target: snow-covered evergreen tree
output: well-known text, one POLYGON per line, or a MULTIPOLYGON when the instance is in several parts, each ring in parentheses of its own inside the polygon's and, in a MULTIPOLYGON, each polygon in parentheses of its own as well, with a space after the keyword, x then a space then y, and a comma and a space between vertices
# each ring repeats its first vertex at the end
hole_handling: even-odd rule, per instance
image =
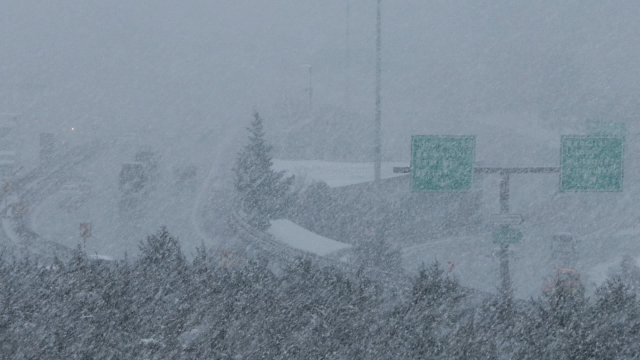
POLYGON ((246 213, 248 222, 257 229, 264 230, 269 227, 269 220, 281 215, 287 203, 288 193, 293 181, 293 176, 285 178, 284 173, 273 171, 271 154, 272 146, 266 142, 262 117, 256 112, 249 128, 249 142, 238 156, 234 170, 235 174, 235 187, 238 192, 240 209, 246 213))
POLYGON ((145 241, 139 242, 138 246, 141 254, 139 260, 138 260, 141 265, 146 266, 167 267, 171 269, 184 266, 186 261, 177 238, 173 237, 163 225, 156 234, 148 236, 145 241))

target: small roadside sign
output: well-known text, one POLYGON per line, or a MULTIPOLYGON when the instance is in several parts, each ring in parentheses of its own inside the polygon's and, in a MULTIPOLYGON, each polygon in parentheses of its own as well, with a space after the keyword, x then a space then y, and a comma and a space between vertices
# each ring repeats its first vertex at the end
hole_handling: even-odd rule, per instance
POLYGON ((579 191, 622 192, 623 178, 623 138, 606 136, 570 136, 562 135, 561 140, 560 192, 579 191))
POLYGON ((88 223, 80 223, 80 237, 85 238, 83 239, 90 238, 92 235, 92 228, 91 223, 87 222, 88 223))
POLYGON ((521 214, 492 214, 490 218, 490 224, 498 226, 516 226, 521 224, 525 221, 521 214))
POLYGON ((520 243, 523 238, 523 233, 519 229, 513 228, 509 226, 503 226, 497 230, 493 231, 493 243, 504 245, 520 243))
POLYGON ((474 169, 475 153, 475 136, 412 136, 411 149, 411 192, 441 191, 463 191, 471 188, 474 169))

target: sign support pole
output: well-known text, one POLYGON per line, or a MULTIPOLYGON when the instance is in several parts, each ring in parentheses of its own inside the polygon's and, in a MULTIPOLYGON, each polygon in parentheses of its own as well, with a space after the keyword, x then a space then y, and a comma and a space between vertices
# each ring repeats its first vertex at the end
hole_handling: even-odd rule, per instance
MULTIPOLYGON (((500 295, 505 306, 506 317, 510 318, 513 293, 509 269, 509 244, 522 242, 523 233, 510 225, 518 225, 522 220, 521 216, 509 213, 509 186, 510 174, 541 173, 560 173, 560 192, 577 191, 622 192, 623 168, 624 136, 572 136, 562 135, 561 140, 561 167, 515 167, 511 168, 491 167, 473 167, 473 152, 466 151, 462 142, 465 138, 450 136, 412 136, 412 150, 411 167, 407 168, 402 167, 394 168, 395 173, 411 173, 411 192, 436 191, 460 191, 469 189, 473 174, 497 174, 501 176, 499 196, 500 214, 496 218, 498 227, 493 234, 493 242, 500 245, 500 265, 501 285, 499 289, 500 295), (446 152, 454 154, 447 158, 446 152)), ((467 142, 472 141, 475 147, 475 137, 468 137, 467 142)))
MULTIPOLYGON (((499 229, 494 236, 494 242, 500 243, 500 268, 501 284, 499 289, 501 297, 507 307, 507 311, 511 312, 513 292, 509 268, 509 244, 521 241, 522 237, 522 233, 518 230, 513 228, 508 224, 499 224, 499 229)), ((501 176, 499 196, 500 208, 500 215, 508 215, 510 210, 509 203, 509 187, 511 174, 533 174, 531 173, 544 174, 559 173, 561 169, 558 167, 515 167, 511 168, 491 167, 474 167, 472 171, 476 174, 496 174, 501 176)), ((394 167, 394 173, 411 173, 411 167, 394 167)), ((515 225, 522 221, 517 219, 515 225)))
MULTIPOLYGON (((509 195, 510 174, 540 173, 545 174, 561 172, 559 167, 542 167, 502 168, 476 167, 473 172, 484 174, 498 174, 501 176, 499 197, 500 207, 500 215, 508 215, 510 210, 509 202, 510 194, 509 195)), ((500 275, 501 279, 500 294, 509 314, 512 308, 513 291, 509 268, 509 244, 516 240, 514 233, 514 238, 509 241, 501 241, 499 254, 500 262, 500 275)), ((501 224, 499 232, 503 234, 510 234, 513 229, 507 224, 501 224)), ((518 230, 520 240, 522 236, 518 230)))
MULTIPOLYGON (((500 250, 499 254, 500 258, 500 264, 501 286, 500 290, 502 299, 509 312, 510 312, 512 303, 512 287, 509 269, 509 259, 508 257, 509 243, 504 243, 500 245, 500 250)), ((509 171, 501 171, 500 174, 502 177, 500 183, 500 214, 509 214, 509 171)), ((507 225, 501 225, 503 229, 509 226, 507 225)))
POLYGON ((86 256, 86 239, 92 236, 92 227, 90 222, 83 222, 85 223, 80 223, 80 228, 79 226, 80 231, 80 235, 83 239, 83 250, 86 256))
POLYGON ((376 77, 375 100, 375 132, 374 155, 374 182, 376 186, 379 186, 381 181, 381 105, 381 0, 377 0, 376 43, 376 77))

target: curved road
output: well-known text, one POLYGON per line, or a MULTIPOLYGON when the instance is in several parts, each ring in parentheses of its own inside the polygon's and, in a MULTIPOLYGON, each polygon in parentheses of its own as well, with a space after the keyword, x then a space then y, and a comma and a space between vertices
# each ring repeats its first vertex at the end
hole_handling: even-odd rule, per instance
POLYGON ((178 237, 186 255, 190 256, 195 253, 195 248, 203 243, 209 248, 221 243, 226 227, 227 212, 230 208, 229 195, 230 176, 238 138, 242 135, 236 127, 228 128, 220 125, 209 133, 197 138, 184 138, 181 143, 174 142, 170 148, 152 148, 161 154, 159 177, 135 211, 123 213, 119 211, 120 192, 117 188, 117 180, 121 163, 131 161, 138 144, 116 140, 111 141, 112 145, 100 151, 92 161, 75 164, 69 176, 90 180, 92 184, 91 194, 83 201, 76 201, 79 196, 61 191, 55 192, 43 198, 42 204, 35 209, 31 217, 33 230, 44 239, 56 242, 72 249, 83 240, 79 236, 79 223, 89 221, 93 226, 93 237, 87 240, 87 253, 121 259, 125 254, 134 255, 138 252, 138 243, 150 234, 154 233, 162 226, 167 226, 169 232, 178 237), (193 163, 198 166, 198 176, 194 182, 178 182, 172 172, 174 167, 193 163))

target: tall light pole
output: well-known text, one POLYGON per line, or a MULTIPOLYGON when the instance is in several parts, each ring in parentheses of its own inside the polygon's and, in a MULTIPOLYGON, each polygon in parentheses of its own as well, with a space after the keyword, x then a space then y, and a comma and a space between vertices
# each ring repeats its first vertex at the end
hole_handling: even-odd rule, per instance
POLYGON ((309 86, 307 90, 308 90, 309 96, 309 107, 310 115, 313 109, 312 102, 312 96, 313 92, 312 85, 312 66, 308 64, 304 65, 301 66, 307 68, 308 68, 309 74, 309 86))
POLYGON ((376 109, 375 122, 375 133, 374 156, 374 184, 379 185, 381 178, 381 0, 377 0, 377 15, 376 30, 377 34, 376 43, 376 96, 375 105, 376 109))
POLYGON ((347 111, 350 107, 350 0, 346 0, 346 62, 345 71, 346 73, 345 77, 346 81, 346 96, 345 100, 347 111))

